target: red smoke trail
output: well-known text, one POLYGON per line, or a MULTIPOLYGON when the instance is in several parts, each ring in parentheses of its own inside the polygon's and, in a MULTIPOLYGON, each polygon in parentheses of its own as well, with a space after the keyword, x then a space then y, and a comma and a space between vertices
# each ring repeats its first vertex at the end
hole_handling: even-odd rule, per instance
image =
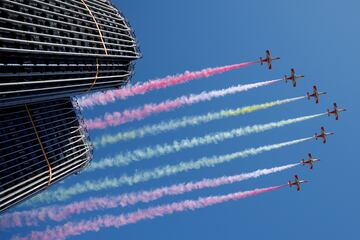
POLYGON ((162 187, 151 190, 136 192, 122 194, 117 196, 109 197, 91 198, 87 200, 80 201, 61 206, 51 206, 39 208, 32 210, 4 214, 0 220, 0 229, 10 228, 11 227, 34 226, 38 225, 40 221, 49 221, 47 220, 61 221, 75 214, 79 214, 92 211, 123 207, 141 202, 147 203, 161 198, 167 196, 177 195, 196 190, 207 188, 212 188, 227 184, 230 184, 247 180, 253 178, 257 178, 266 175, 290 169, 299 165, 299 163, 295 163, 266 169, 261 169, 251 172, 230 176, 226 176, 210 179, 206 178, 202 180, 195 182, 180 183, 169 186, 162 187))
POLYGON ((194 210, 234 200, 238 200, 244 198, 276 190, 289 185, 284 185, 258 189, 242 192, 238 192, 225 195, 213 196, 203 198, 199 198, 196 200, 186 200, 169 204, 161 205, 156 207, 152 207, 127 214, 122 214, 117 216, 111 215, 106 215, 90 220, 83 220, 79 222, 71 222, 52 228, 47 228, 44 232, 35 231, 31 232, 27 237, 13 237, 12 240, 39 240, 66 239, 67 237, 74 236, 93 231, 98 231, 102 228, 107 228, 112 227, 119 228, 126 225, 136 223, 142 220, 154 218, 172 214, 176 212, 181 212, 189 210, 194 210))
POLYGON ((124 123, 142 119, 153 114, 170 111, 183 106, 187 105, 191 105, 199 102, 212 100, 214 98, 222 97, 228 95, 250 90, 256 88, 273 84, 282 80, 283 79, 277 79, 273 80, 242 85, 239 85, 227 88, 228 89, 215 90, 208 92, 203 92, 196 95, 182 96, 173 100, 167 100, 163 102, 156 104, 151 103, 135 109, 126 110, 120 114, 120 112, 106 113, 103 119, 99 118, 86 120, 85 123, 88 129, 101 129, 105 128, 109 126, 116 126, 124 123))
POLYGON ((171 86, 187 82, 195 79, 208 77, 213 75, 218 74, 257 63, 258 62, 245 62, 245 63, 223 66, 221 67, 209 68, 198 71, 191 72, 187 71, 181 74, 171 76, 167 76, 163 78, 154 80, 150 80, 141 84, 138 84, 120 89, 107 91, 104 93, 97 93, 90 95, 81 97, 78 101, 79 107, 85 108, 92 107, 96 105, 105 105, 110 102, 113 102, 117 99, 125 99, 128 97, 140 94, 144 94, 149 91, 157 89, 165 88, 171 86))

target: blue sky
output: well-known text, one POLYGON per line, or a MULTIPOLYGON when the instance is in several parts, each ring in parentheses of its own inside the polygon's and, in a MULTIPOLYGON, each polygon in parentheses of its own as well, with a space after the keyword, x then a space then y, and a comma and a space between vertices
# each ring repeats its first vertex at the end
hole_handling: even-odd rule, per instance
MULTIPOLYGON (((328 92, 318 104, 305 100, 246 115, 179 130, 160 135, 114 145, 94 151, 94 161, 127 150, 188 137, 201 136, 207 133, 227 130, 251 124, 262 123, 326 111, 334 101, 349 110, 336 121, 332 118, 324 117, 259 134, 230 140, 214 145, 203 146, 124 167, 105 170, 90 174, 82 173, 64 181, 63 186, 69 186, 79 181, 107 176, 112 177, 170 163, 195 159, 200 157, 239 151, 248 147, 265 145, 313 135, 322 126, 337 133, 324 145, 320 142, 311 141, 245 159, 241 159, 209 169, 204 169, 132 186, 95 193, 84 194, 73 199, 79 200, 94 196, 110 195, 162 186, 185 181, 193 181, 208 177, 236 174, 257 169, 297 162, 311 152, 322 159, 312 172, 302 167, 257 179, 213 189, 202 190, 174 197, 168 197, 149 204, 142 204, 132 207, 86 214, 71 219, 75 220, 105 214, 120 214, 153 205, 202 196, 222 194, 285 183, 297 173, 302 177, 311 180, 300 193, 288 188, 235 202, 231 202, 192 212, 179 213, 161 218, 144 221, 118 229, 104 229, 99 232, 84 234, 73 239, 244 239, 358 239, 358 220, 360 193, 357 187, 359 163, 358 159, 359 107, 355 96, 359 94, 358 69, 358 58, 360 54, 358 1, 309 1, 238 1, 234 0, 220 1, 191 0, 175 1, 117 1, 113 0, 114 4, 125 14, 134 29, 144 57, 137 61, 133 83, 185 71, 255 60, 268 48, 282 60, 274 62, 274 69, 270 72, 264 67, 256 65, 208 78, 130 98, 126 100, 84 111, 85 118, 95 117, 107 112, 117 111, 192 93, 223 88, 242 83, 248 83, 278 78, 288 73, 292 66, 307 77, 298 82, 298 88, 283 83, 187 107, 114 128, 91 131, 91 137, 95 138, 105 133, 137 128, 143 125, 188 115, 193 115, 307 94, 315 83, 320 89, 328 92)), ((44 225, 35 228, 13 229, 2 234, 7 237, 16 232, 24 234, 31 230, 45 229, 44 225)))

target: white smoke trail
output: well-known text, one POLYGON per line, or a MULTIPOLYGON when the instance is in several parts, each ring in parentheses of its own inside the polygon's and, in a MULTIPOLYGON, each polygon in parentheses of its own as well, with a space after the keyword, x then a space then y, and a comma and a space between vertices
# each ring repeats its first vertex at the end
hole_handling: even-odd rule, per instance
POLYGON ((110 167, 115 167, 124 166, 134 162, 164 155, 203 145, 221 142, 225 140, 237 137, 244 136, 254 133, 258 133, 286 126, 287 125, 312 119, 323 115, 326 113, 317 114, 284 120, 276 122, 272 122, 265 124, 261 124, 243 127, 227 131, 210 134, 200 137, 196 137, 189 139, 176 140, 169 144, 165 144, 146 147, 123 153, 121 153, 113 157, 106 158, 97 162, 93 162, 91 166, 87 171, 93 171, 98 169, 102 169, 110 167))
POLYGON ((165 132, 189 126, 193 126, 224 118, 233 117, 276 106, 296 101, 305 98, 305 96, 300 96, 302 97, 298 97, 268 102, 261 104, 257 104, 243 107, 235 109, 230 109, 222 110, 218 112, 211 112, 203 115, 193 116, 187 116, 180 119, 173 119, 161 122, 156 124, 144 126, 138 129, 133 130, 124 132, 122 131, 112 135, 104 135, 101 137, 94 140, 93 144, 96 148, 103 147, 109 144, 113 144, 120 141, 125 141, 133 139, 145 137, 147 135, 156 135, 165 132))
POLYGON ((257 148, 250 148, 243 151, 233 153, 219 156, 205 157, 195 161, 184 162, 174 165, 167 165, 149 170, 136 172, 134 175, 129 176, 125 174, 117 178, 105 178, 97 180, 89 180, 82 183, 78 183, 68 188, 61 187, 56 190, 44 192, 30 199, 26 203, 27 205, 37 203, 48 203, 58 201, 63 201, 77 195, 92 191, 100 191, 109 188, 114 188, 126 185, 133 185, 138 183, 173 175, 183 172, 207 167, 211 167, 234 160, 238 158, 244 158, 260 154, 269 151, 304 142, 314 138, 315 137, 309 137, 275 144, 262 146, 257 148))

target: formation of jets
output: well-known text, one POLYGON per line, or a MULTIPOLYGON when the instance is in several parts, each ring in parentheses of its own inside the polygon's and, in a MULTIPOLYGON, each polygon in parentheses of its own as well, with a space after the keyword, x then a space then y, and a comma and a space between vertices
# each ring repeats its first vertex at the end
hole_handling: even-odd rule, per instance
MULTIPOLYGON (((267 64, 269 70, 273 69, 272 68, 272 62, 281 58, 277 57, 272 57, 270 51, 266 49, 266 57, 264 58, 260 57, 259 63, 262 65, 267 64)), ((286 83, 291 80, 293 87, 296 87, 298 78, 304 78, 304 75, 297 75, 294 68, 291 68, 289 76, 285 75, 283 79, 286 83)), ((318 87, 314 84, 312 93, 307 92, 307 96, 308 100, 314 99, 315 104, 319 104, 319 96, 326 94, 326 92, 322 92, 318 91, 318 87)), ((310 170, 312 170, 316 162, 320 161, 320 158, 313 158, 312 154, 308 152, 308 158, 300 161, 301 165, 306 166, 304 165, 309 165, 310 170)), ((327 109, 327 115, 329 116, 334 115, 336 120, 340 119, 339 118, 339 113, 347 110, 343 108, 338 108, 337 104, 333 102, 333 110, 327 109)), ((334 134, 334 132, 326 132, 324 127, 321 127, 321 131, 319 134, 315 133, 314 137, 317 141, 317 139, 323 139, 323 143, 325 144, 327 140, 327 137, 334 134)), ((296 185, 297 191, 300 191, 300 185, 309 181, 305 180, 299 180, 298 175, 295 175, 294 181, 289 180, 287 184, 291 187, 296 185)))
MULTIPOLYGON (((314 166, 314 163, 320 161, 320 158, 313 158, 311 153, 308 153, 308 158, 306 159, 302 159, 300 163, 305 166, 305 165, 309 165, 310 166, 310 170, 312 170, 314 166)), ((306 180, 299 180, 298 175, 294 175, 295 179, 294 181, 289 180, 288 183, 289 187, 296 186, 298 192, 302 188, 299 186, 303 183, 309 182, 306 180)))

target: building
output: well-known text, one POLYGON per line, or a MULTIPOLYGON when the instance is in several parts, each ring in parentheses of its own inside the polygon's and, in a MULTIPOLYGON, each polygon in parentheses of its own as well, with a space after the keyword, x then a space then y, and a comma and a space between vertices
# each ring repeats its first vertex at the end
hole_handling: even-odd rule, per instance
POLYGON ((121 87, 129 81, 133 70, 133 61, 140 57, 134 34, 129 24, 121 13, 107 0, 0 0, 0 7, 0 203, 0 213, 16 204, 25 200, 70 175, 78 173, 89 164, 92 157, 92 149, 80 112, 71 98, 77 94, 121 87))
POLYGON ((0 66, 1 70, 0 79, 0 106, 4 106, 49 99, 56 97, 71 96, 86 92, 111 88, 120 87, 127 83, 132 73, 132 61, 140 57, 134 34, 129 24, 120 12, 106 0, 33 0, 29 1, 21 0, 1 0, 0 5, 0 66))
POLYGON ((79 114, 75 109, 69 98, 63 98, 45 102, 33 103, 2 108, 0 110, 0 197, 0 212, 46 188, 50 185, 61 180, 65 177, 78 172, 89 164, 91 157, 91 146, 87 138, 87 134, 84 128, 79 122, 79 114))

